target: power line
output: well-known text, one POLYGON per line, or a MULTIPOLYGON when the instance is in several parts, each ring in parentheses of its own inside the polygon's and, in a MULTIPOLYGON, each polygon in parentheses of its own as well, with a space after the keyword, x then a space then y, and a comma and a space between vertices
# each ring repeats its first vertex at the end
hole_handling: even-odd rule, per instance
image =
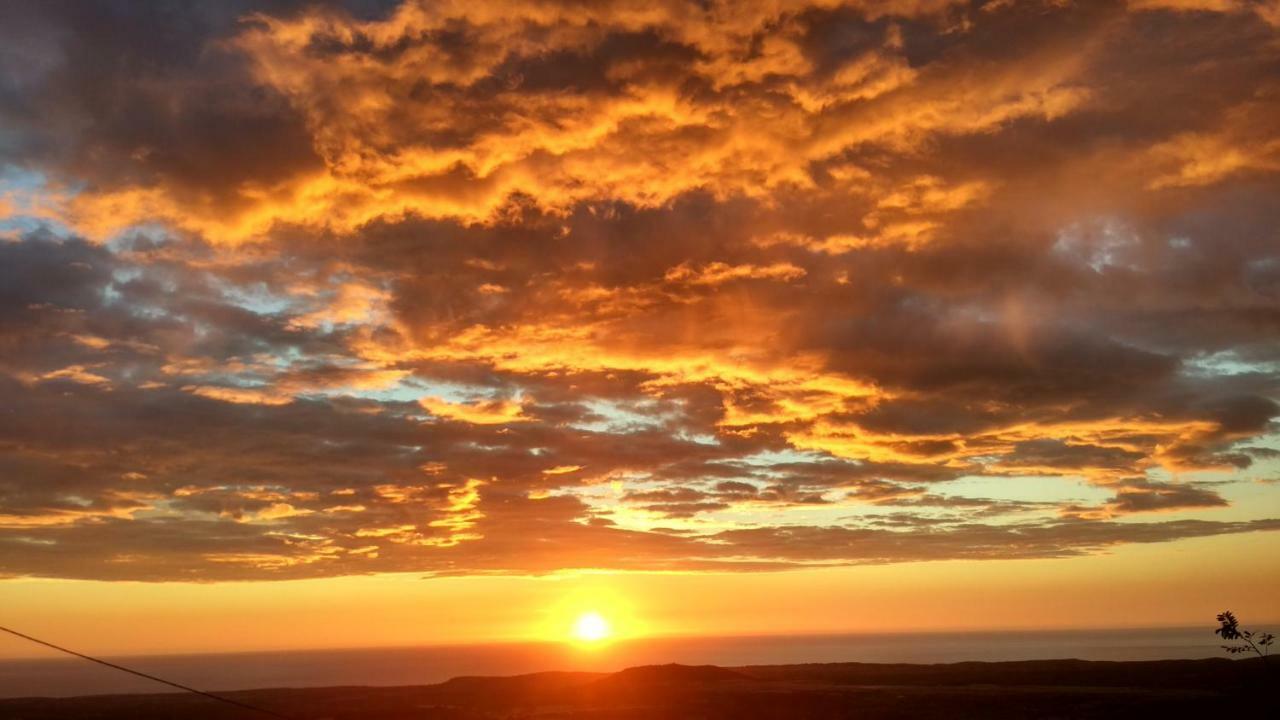
POLYGON ((203 691, 136 670, 93 657, 59 646, 0 625, 0 630, 31 642, 98 664, 198 695, 226 704, 281 720, 295 720, 288 716, 229 698, 203 691))

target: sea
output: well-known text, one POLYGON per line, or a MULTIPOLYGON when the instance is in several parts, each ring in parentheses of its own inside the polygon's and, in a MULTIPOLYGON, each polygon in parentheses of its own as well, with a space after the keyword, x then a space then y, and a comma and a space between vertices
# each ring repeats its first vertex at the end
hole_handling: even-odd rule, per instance
MULTIPOLYGON (((657 638, 618 641, 590 648, 558 643, 513 644, 116 657, 105 659, 176 682, 209 691, 261 688, 336 686, 391 686, 431 684, 466 675, 510 675, 553 670, 614 671, 639 665, 674 663, 729 666, 845 662, 902 663, 936 663, 1074 658, 1092 660, 1146 660, 1224 656, 1211 627, 1188 628, 825 635, 657 638)), ((104 694, 169 692, 173 689, 77 658, 0 660, 0 697, 51 697, 104 694)))

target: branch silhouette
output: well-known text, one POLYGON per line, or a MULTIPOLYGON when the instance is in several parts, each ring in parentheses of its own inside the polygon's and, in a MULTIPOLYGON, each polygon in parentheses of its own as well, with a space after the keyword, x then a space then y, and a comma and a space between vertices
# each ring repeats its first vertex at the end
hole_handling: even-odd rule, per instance
POLYGON ((1240 628, 1238 618, 1229 610, 1217 615, 1217 620, 1221 625, 1214 632, 1227 641, 1238 641, 1233 644, 1220 646, 1228 653, 1234 655, 1252 652, 1265 661, 1269 658, 1269 651, 1275 640, 1275 635, 1271 633, 1262 633, 1240 628))

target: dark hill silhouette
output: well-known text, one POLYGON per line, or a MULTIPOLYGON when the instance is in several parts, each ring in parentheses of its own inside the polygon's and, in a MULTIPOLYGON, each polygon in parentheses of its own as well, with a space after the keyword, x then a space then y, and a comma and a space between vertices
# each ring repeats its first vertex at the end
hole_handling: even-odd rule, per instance
POLYGON ((765 666, 752 666, 735 669, 742 675, 763 680, 779 680, 849 685, 959 686, 966 685, 1072 687, 1212 688, 1239 682, 1242 668, 1256 666, 1260 670, 1261 664, 1254 662, 1249 665, 1221 658, 1200 660, 1169 660, 1136 662, 1059 660, 993 662, 967 662, 940 664, 890 664, 848 663, 765 666))
POLYGON ((436 686, 444 691, 461 692, 512 692, 536 690, 545 691, 573 687, 579 687, 594 680, 609 677, 606 673, 572 672, 543 672, 521 675, 500 677, 486 676, 458 676, 436 686))
MULTIPOLYGON (((1243 711, 1265 716, 1261 690, 1272 686, 1274 670, 1261 661, 1215 659, 1142 662, 1100 662, 1069 660, 918 665, 848 663, 727 668, 673 665, 637 667, 610 674, 551 672, 509 677, 461 677, 436 685, 407 687, 353 687, 257 690, 223 694, 303 720, 493 720, 500 718, 539 718, 545 720, 652 720, 696 718, 734 720, 832 719, 836 718, 932 720, 946 718, 1152 718, 1221 717, 1243 711)), ((66 718, 89 720, 249 720, 245 712, 190 695, 161 694, 50 699, 35 698, 0 700, 0 718, 7 720, 50 720, 66 718)))
POLYGON ((737 684, 755 682, 760 680, 729 669, 711 665, 691 666, 675 664, 632 667, 594 681, 591 686, 596 689, 625 688, 643 689, 679 687, 704 687, 728 684, 737 684))

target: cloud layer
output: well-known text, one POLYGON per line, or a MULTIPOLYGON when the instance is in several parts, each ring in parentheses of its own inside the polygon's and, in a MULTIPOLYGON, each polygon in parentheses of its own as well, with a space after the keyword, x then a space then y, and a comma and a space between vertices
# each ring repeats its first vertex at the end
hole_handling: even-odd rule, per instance
POLYGON ((358 4, 228 3, 179 11, 126 3, 41 3, 0 14, 0 551, 0 572, 13 575, 160 580, 311 576, 397 570, 444 574, 548 572, 568 568, 751 570, 954 558, 1061 557, 1187 537, 1280 529, 1275 479, 1280 385, 1280 36, 1280 8, 1269 2, 818 1, 723 3, 543 2, 358 4))

